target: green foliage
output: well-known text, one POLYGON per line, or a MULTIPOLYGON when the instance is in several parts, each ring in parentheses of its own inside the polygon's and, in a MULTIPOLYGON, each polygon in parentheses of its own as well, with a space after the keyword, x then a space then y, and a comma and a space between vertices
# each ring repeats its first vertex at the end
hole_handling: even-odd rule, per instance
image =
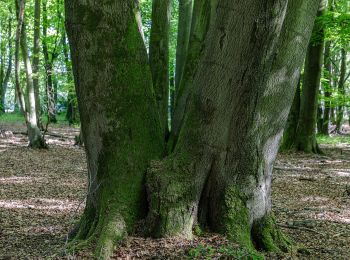
POLYGON ((4 114, 0 114, 0 122, 5 122, 10 123, 23 121, 23 115, 19 113, 2 113, 4 114))
POLYGON ((333 145, 333 146, 340 145, 350 145, 350 136, 348 135, 338 135, 332 136, 318 135, 317 138, 318 143, 320 144, 333 145))

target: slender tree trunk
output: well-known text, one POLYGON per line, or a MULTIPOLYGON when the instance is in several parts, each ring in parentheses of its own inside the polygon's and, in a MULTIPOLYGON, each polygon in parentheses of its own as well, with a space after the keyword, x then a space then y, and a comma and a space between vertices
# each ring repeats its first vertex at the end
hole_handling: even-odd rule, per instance
POLYGON ((189 45, 187 55, 185 66, 180 84, 176 88, 177 93, 175 105, 174 115, 172 119, 172 129, 171 138, 169 144, 169 149, 171 150, 175 147, 183 121, 188 102, 193 85, 194 76, 204 50, 204 44, 209 27, 211 21, 215 20, 216 1, 210 0, 196 0, 194 3, 192 25, 189 45))
MULTIPOLYGON (((317 111, 317 132, 319 135, 322 131, 322 127, 324 123, 324 113, 323 111, 322 104, 318 104, 317 111)), ((322 94, 320 90, 319 95, 320 97, 322 94)))
POLYGON ((36 106, 35 91, 33 81, 33 75, 32 68, 28 52, 27 38, 26 31, 26 25, 24 21, 22 25, 21 40, 21 49, 24 63, 25 67, 26 79, 27 86, 26 87, 26 95, 27 93, 26 102, 26 121, 28 133, 29 141, 29 146, 33 148, 47 148, 47 146, 44 139, 38 126, 38 121, 36 111, 36 106))
POLYGON ((180 84, 181 78, 183 73, 186 60, 190 34, 192 17, 193 5, 193 0, 179 0, 179 17, 178 30, 177 41, 176 58, 175 89, 176 94, 175 97, 176 98, 180 84))
MULTIPOLYGON (((302 93, 301 96, 301 107, 299 120, 297 133, 296 146, 298 150, 310 153, 320 153, 321 151, 318 146, 316 139, 317 109, 318 111, 318 97, 320 86, 321 73, 323 64, 324 38, 324 29, 321 23, 316 22, 312 33, 316 36, 317 42, 310 41, 306 58, 302 93)), ((323 14, 326 6, 323 0, 318 13, 318 18, 323 14)))
POLYGON ((111 256, 116 242, 124 237, 127 232, 131 232, 136 221, 145 215, 146 205, 144 183, 145 173, 150 160, 159 158, 164 150, 163 140, 157 108, 152 89, 152 79, 146 50, 136 17, 137 9, 135 1, 115 0, 116 1, 102 0, 97 4, 92 1, 78 0, 74 1, 66 0, 66 27, 70 45, 84 141, 88 159, 89 189, 85 211, 80 223, 79 230, 75 237, 75 241, 84 240, 92 241, 97 238, 96 256, 100 259, 106 259, 111 256))
POLYGON ((292 102, 306 49, 311 33, 319 1, 305 1, 301 0, 289 1, 277 1, 272 2, 259 0, 241 1, 224 0, 218 2, 216 19, 208 33, 204 55, 201 61, 194 79, 193 93, 174 153, 162 161, 153 163, 147 179, 150 202, 150 212, 148 220, 151 229, 156 236, 182 236, 191 237, 193 224, 198 220, 201 224, 226 235, 231 239, 253 249, 253 244, 260 249, 275 251, 286 248, 286 242, 282 234, 277 230, 271 211, 271 176, 273 165, 279 144, 292 102))
POLYGON ((29 146, 33 148, 48 148, 41 133, 37 125, 35 96, 32 74, 32 68, 29 57, 28 52, 27 40, 26 35, 26 28, 24 20, 25 6, 25 0, 16 0, 16 4, 17 18, 18 22, 16 34, 15 66, 16 88, 17 92, 20 102, 22 110, 25 116, 29 140, 29 146), (21 46, 22 55, 25 67, 27 88, 26 86, 27 97, 25 98, 22 92, 20 84, 19 73, 20 64, 19 63, 19 50, 21 46))
POLYGON ((345 93, 345 80, 347 67, 346 69, 347 58, 346 60, 347 54, 344 48, 342 48, 341 51, 341 64, 339 81, 338 86, 338 95, 339 95, 336 120, 336 131, 341 134, 341 128, 343 121, 344 113, 345 93))
POLYGON ((3 78, 1 89, 2 87, 1 96, 1 101, 0 105, 2 112, 5 112, 6 94, 11 74, 13 61, 12 63, 13 56, 12 43, 12 18, 10 15, 8 23, 8 36, 7 34, 8 40, 8 64, 5 75, 4 80, 3 78))
POLYGON ((291 110, 290 110, 287 122, 283 136, 281 147, 281 150, 290 150, 294 148, 295 141, 296 139, 297 129, 300 111, 300 97, 301 93, 300 84, 300 78, 297 86, 292 105, 291 110))
POLYGON ((325 107, 324 112, 324 116, 323 125, 321 131, 322 135, 329 135, 329 128, 331 112, 331 107, 332 87, 332 68, 330 52, 331 52, 331 42, 327 41, 325 46, 324 59, 325 69, 327 81, 327 85, 324 90, 325 101, 324 104, 325 107))
POLYGON ((72 70, 70 62, 69 53, 69 47, 66 38, 66 34, 67 33, 63 32, 62 41, 64 55, 64 59, 66 68, 67 80, 68 84, 73 84, 72 87, 69 87, 67 101, 67 108, 66 119, 69 123, 71 125, 77 122, 78 120, 78 112, 74 82, 72 76, 72 70))
POLYGON ((41 107, 40 103, 39 82, 39 65, 40 59, 39 61, 40 51, 40 34, 41 12, 41 0, 35 0, 34 15, 34 34, 33 55, 33 82, 35 95, 36 107, 36 115, 39 128, 43 129, 42 123, 41 120, 41 107))
POLYGON ((25 101, 20 82, 20 55, 19 57, 20 51, 21 39, 23 23, 24 22, 24 18, 25 0, 15 0, 16 2, 17 27, 16 31, 15 50, 15 71, 16 91, 17 97, 20 108, 23 114, 26 116, 26 110, 25 101))
POLYGON ((152 7, 152 24, 150 40, 149 57, 152 75, 153 82, 160 119, 165 139, 168 139, 169 132, 168 121, 169 86, 169 33, 171 13, 171 8, 172 0, 153 0, 152 7))
POLYGON ((54 56, 57 54, 53 53, 49 54, 47 42, 47 28, 48 24, 47 13, 47 0, 44 0, 42 5, 43 11, 43 42, 42 40, 44 58, 45 62, 46 80, 46 87, 47 101, 48 117, 48 121, 52 123, 57 123, 56 114, 55 93, 53 83, 53 64, 54 56))

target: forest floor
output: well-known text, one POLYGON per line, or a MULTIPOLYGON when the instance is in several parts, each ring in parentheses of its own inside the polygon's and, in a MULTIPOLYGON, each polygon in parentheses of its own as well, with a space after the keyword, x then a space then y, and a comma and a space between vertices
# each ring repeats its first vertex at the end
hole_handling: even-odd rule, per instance
MULTIPOLYGON (((72 226, 77 222, 84 207, 84 202, 87 174, 84 150, 74 144, 74 137, 80 130, 63 126, 49 127, 49 135, 45 136, 51 149, 40 151, 27 148, 26 136, 21 134, 25 129, 22 123, 0 123, 0 259, 41 259, 45 258, 67 259, 67 256, 61 256, 66 244, 66 235, 72 226)), ((304 249, 292 254, 284 255, 283 259, 350 259, 350 142, 341 143, 340 136, 338 142, 321 145, 326 154, 321 156, 292 153, 281 153, 276 163, 273 179, 273 198, 274 210, 278 223, 285 233, 296 242, 304 245, 304 249)), ((207 259, 214 259, 224 255, 232 255, 227 259, 245 257, 245 252, 238 251, 222 237, 215 235, 208 235, 196 238, 191 242, 172 239, 153 240, 136 237, 129 237, 115 252, 115 259, 182 259, 186 258, 207 259)))

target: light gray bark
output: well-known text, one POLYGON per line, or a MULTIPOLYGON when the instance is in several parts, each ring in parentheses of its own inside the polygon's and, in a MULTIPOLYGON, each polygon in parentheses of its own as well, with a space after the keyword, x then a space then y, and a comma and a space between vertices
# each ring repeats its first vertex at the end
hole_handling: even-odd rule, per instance
MULTIPOLYGON (((148 176, 148 187, 151 200, 149 222, 157 236, 190 235, 198 213, 200 222, 248 246, 252 245, 250 238, 252 233, 254 241, 259 248, 271 250, 275 247, 264 244, 264 239, 279 240, 273 231, 264 232, 262 227, 273 224, 270 220, 271 208, 271 175, 273 165, 291 105, 319 2, 318 0, 308 1, 297 0, 288 2, 282 1, 263 1, 259 0, 239 1, 218 1, 216 21, 210 28, 205 44, 206 49, 194 79, 193 95, 174 153, 163 161, 154 164, 148 176)), ((275 241, 278 248, 283 245, 275 241)))
POLYGON ((205 39, 210 25, 210 21, 214 22, 217 0, 196 0, 194 3, 190 37, 185 66, 182 75, 181 81, 177 87, 176 93, 177 93, 175 104, 174 113, 172 120, 170 147, 170 151, 175 147, 183 121, 189 98, 193 85, 194 76, 204 50, 205 39))
POLYGON ((40 58, 39 60, 40 52, 40 34, 41 12, 41 0, 35 0, 34 15, 34 32, 33 57, 32 61, 33 67, 33 82, 35 95, 36 107, 36 111, 37 123, 40 128, 42 128, 41 115, 40 95, 39 94, 39 66, 40 58))
POLYGON ((27 128, 29 140, 29 146, 33 148, 47 148, 45 141, 37 124, 36 108, 36 104, 34 86, 33 81, 32 68, 28 52, 26 29, 25 21, 24 20, 25 0, 18 0, 17 4, 18 20, 18 26, 16 36, 16 85, 17 91, 25 117, 27 128), (19 45, 20 45, 22 53, 23 60, 25 68, 26 78, 26 96, 25 98, 20 87, 19 74, 19 45))

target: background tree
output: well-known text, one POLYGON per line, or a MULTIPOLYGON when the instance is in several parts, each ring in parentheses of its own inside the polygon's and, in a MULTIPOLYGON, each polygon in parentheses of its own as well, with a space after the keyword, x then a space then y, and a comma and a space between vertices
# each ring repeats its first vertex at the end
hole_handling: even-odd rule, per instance
POLYGON ((153 0, 152 9, 152 26, 150 38, 149 57, 153 83, 153 87, 155 91, 156 99, 160 116, 161 124, 164 134, 164 138, 167 139, 169 134, 168 120, 169 114, 168 110, 169 96, 169 36, 172 0, 153 0))
MULTIPOLYGON (((309 44, 305 63, 303 83, 303 88, 301 94, 301 103, 299 119, 296 140, 295 140, 297 149, 301 151, 319 153, 321 152, 317 144, 316 137, 316 126, 318 103, 318 97, 320 86, 320 82, 323 63, 324 39, 324 28, 322 23, 317 20, 313 30, 313 38, 309 44)), ((321 1, 321 5, 318 14, 318 18, 323 15, 327 6, 325 1, 321 1)))

